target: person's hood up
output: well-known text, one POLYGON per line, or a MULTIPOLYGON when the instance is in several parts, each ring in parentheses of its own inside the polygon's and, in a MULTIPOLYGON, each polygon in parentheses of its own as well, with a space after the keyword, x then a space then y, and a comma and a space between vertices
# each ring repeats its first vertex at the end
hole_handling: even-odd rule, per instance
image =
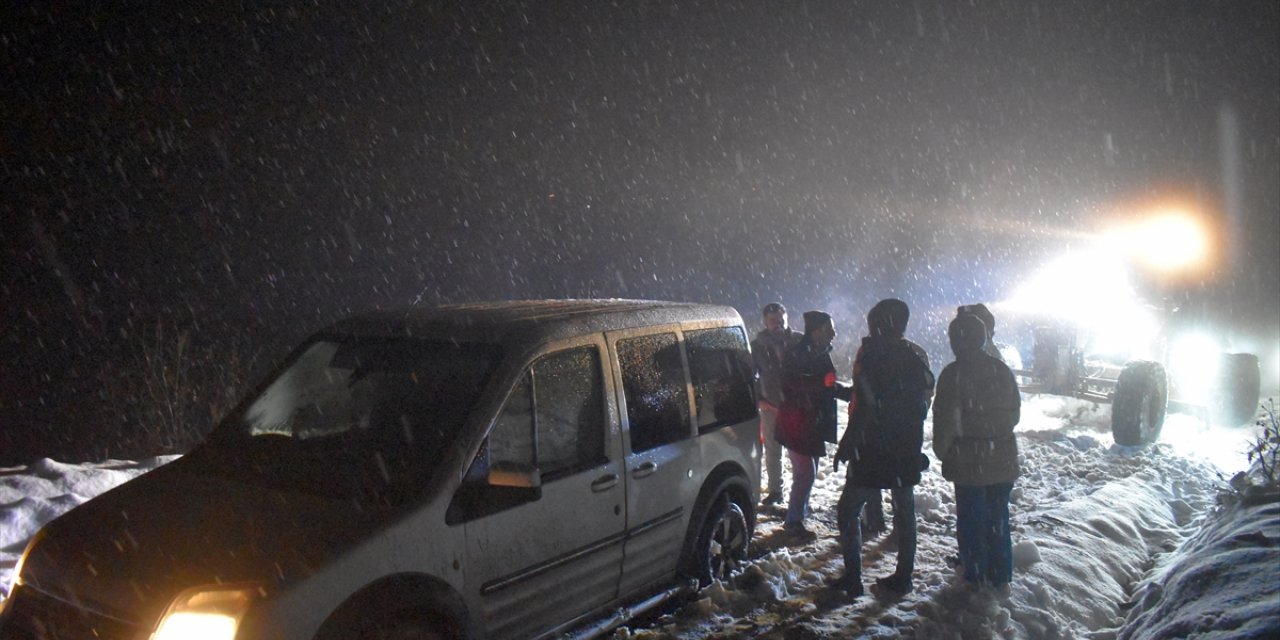
POLYGON ((963 314, 955 318, 948 327, 948 335, 951 347, 957 358, 963 357, 971 354, 981 352, 986 342, 987 328, 978 316, 971 314, 963 314))
POLYGON ((891 338, 897 338, 905 335, 910 314, 908 304, 898 299, 890 298, 879 301, 869 312, 867 318, 869 331, 873 336, 879 335, 891 338))

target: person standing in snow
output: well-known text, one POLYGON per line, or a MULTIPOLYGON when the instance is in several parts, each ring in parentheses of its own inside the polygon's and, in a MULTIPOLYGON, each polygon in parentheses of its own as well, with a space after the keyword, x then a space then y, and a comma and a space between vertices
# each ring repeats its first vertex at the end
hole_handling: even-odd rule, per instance
POLYGON ((1013 483, 1020 474, 1016 441, 1013 431, 1020 418, 1020 397, 1014 376, 1006 365, 982 350, 990 331, 976 314, 961 314, 951 322, 947 333, 956 359, 941 372, 938 383, 933 425, 933 450, 942 463, 942 475, 956 485, 957 544, 964 577, 969 584, 1005 589, 1012 576, 1012 549, 1009 518, 1009 500, 1013 483))
POLYGON ((835 443, 837 438, 836 399, 849 400, 853 388, 836 382, 835 367, 830 357, 831 344, 837 334, 831 316, 823 311, 807 311, 804 315, 805 334, 800 342, 787 350, 783 362, 783 399, 778 421, 777 439, 787 449, 793 472, 792 484, 783 530, 794 537, 813 539, 813 534, 803 525, 808 513, 808 504, 817 469, 817 459, 825 455, 825 442, 835 443))
MULTIPOLYGON (((885 520, 882 495, 866 503, 861 513, 860 527, 863 537, 883 533, 887 529, 885 520)), ((869 336, 878 330, 872 326, 873 316, 875 322, 880 323, 884 318, 885 311, 894 304, 884 300, 884 305, 879 305, 873 309, 868 319, 868 328, 869 336)), ((929 359, 926 351, 920 346, 904 337, 900 339, 929 367, 929 359)), ((858 379, 862 366, 862 349, 860 348, 855 358, 853 374, 853 378, 858 379)), ((854 415, 857 410, 857 397, 855 396, 848 408, 851 424, 854 415)), ((888 320, 889 324, 893 322, 892 318, 888 320)))
POLYGON ((911 592, 916 545, 914 490, 928 461, 923 452, 923 423, 928 411, 935 381, 922 348, 904 338, 910 308, 899 299, 886 299, 876 304, 868 314, 869 336, 863 338, 855 362, 850 421, 836 454, 836 464, 848 462, 845 485, 837 507, 838 536, 846 571, 831 585, 852 595, 862 595, 861 569, 862 513, 864 505, 880 499, 882 489, 890 489, 893 508, 893 531, 897 546, 897 565, 895 573, 877 580, 875 585, 897 595, 911 592))
POLYGON ((801 341, 803 335, 788 327, 787 312, 782 303, 772 302, 763 307, 762 314, 764 328, 751 343, 752 352, 758 377, 757 382, 757 393, 764 444, 764 453, 767 482, 767 493, 763 500, 766 505, 780 504, 783 498, 782 469, 782 448, 776 437, 776 428, 779 410, 784 398, 782 387, 782 366, 785 353, 801 341))

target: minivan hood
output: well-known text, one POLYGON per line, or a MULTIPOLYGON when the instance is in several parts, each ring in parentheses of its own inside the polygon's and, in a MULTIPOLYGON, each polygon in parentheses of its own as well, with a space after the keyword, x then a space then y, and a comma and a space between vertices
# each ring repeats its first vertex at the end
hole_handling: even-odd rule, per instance
POLYGON ((229 583, 252 583, 269 592, 313 573, 387 518, 352 502, 268 489, 243 481, 202 473, 199 466, 182 459, 113 489, 76 508, 42 528, 22 567, 22 582, 46 594, 114 617, 146 624, 154 623, 175 596, 188 588, 229 583))

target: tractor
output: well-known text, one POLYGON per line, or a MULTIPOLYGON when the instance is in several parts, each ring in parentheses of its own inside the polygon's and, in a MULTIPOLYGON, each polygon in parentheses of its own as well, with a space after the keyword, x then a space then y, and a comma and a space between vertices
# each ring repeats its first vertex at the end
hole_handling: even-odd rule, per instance
POLYGON ((1166 207, 1128 218, 1125 223, 1089 237, 1087 241, 1046 264, 1009 299, 996 305, 996 312, 1015 326, 1005 332, 1032 346, 1013 355, 1011 365, 1025 392, 1059 394, 1112 404, 1112 429, 1117 445, 1141 445, 1157 441, 1168 410, 1194 413, 1210 424, 1236 426, 1253 421, 1262 389, 1259 357, 1238 347, 1259 345, 1242 335, 1228 303, 1235 294, 1213 270, 1213 240, 1204 219, 1184 209, 1166 207), (1030 367, 1021 367, 1023 353, 1030 355, 1030 367), (1161 300, 1158 305, 1145 302, 1147 296, 1161 300), (1132 276, 1145 271, 1147 278, 1140 281, 1132 276))

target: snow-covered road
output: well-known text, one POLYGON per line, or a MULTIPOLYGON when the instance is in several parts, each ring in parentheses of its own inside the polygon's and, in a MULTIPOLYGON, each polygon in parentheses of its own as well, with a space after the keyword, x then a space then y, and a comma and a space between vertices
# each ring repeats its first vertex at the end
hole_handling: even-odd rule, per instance
MULTIPOLYGON (((1245 466, 1244 448, 1252 429, 1210 429, 1191 416, 1170 414, 1161 443, 1147 448, 1116 447, 1110 438, 1108 407, 1051 396, 1026 397, 1018 432, 1023 475, 1015 485, 1012 506, 1016 569, 1010 594, 965 589, 946 559, 955 555, 953 490, 932 465, 916 493, 919 535, 914 592, 899 601, 881 601, 869 595, 854 599, 827 590, 825 582, 843 571, 836 546, 834 508, 843 480, 825 460, 813 493, 811 526, 818 539, 802 545, 790 544, 780 529, 781 511, 766 511, 759 519, 752 564, 730 584, 712 585, 702 599, 673 612, 615 631, 616 639, 699 638, 1115 638, 1140 580, 1178 554, 1177 549, 1211 510, 1226 477, 1245 466)), ((27 541, 43 523, 105 490, 166 462, 167 458, 74 465, 42 460, 25 467, 0 470, 0 585, 6 585, 27 541)), ((864 576, 868 581, 891 572, 895 557, 889 535, 866 541, 864 576)))

